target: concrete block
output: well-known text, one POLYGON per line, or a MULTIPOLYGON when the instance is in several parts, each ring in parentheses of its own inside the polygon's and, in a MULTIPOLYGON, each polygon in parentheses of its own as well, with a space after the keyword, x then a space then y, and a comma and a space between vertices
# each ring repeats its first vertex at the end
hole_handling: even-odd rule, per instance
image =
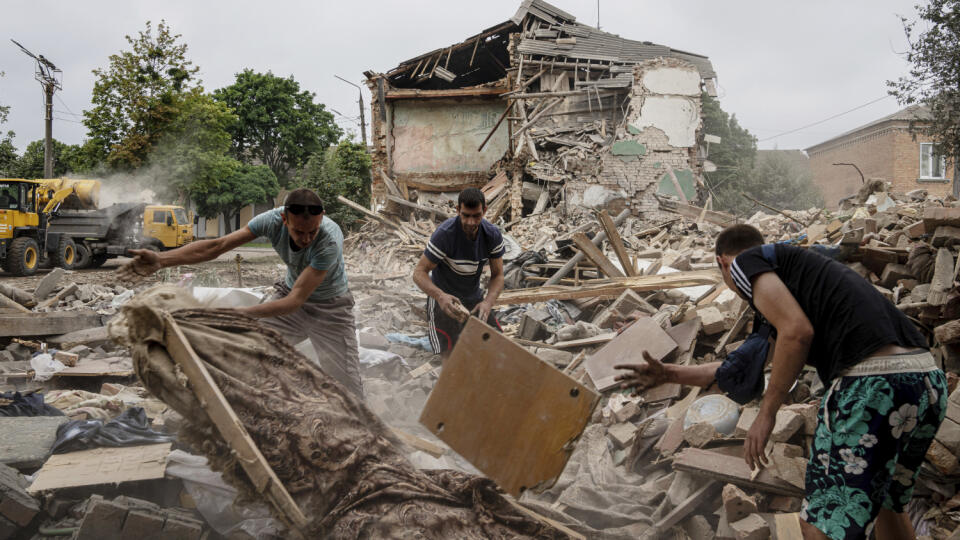
POLYGON ((803 434, 811 436, 815 435, 819 405, 812 403, 799 403, 783 407, 782 409, 799 413, 804 419, 803 434))
POLYGON ((926 454, 926 459, 941 473, 945 475, 953 474, 958 469, 958 457, 948 450, 945 446, 935 439, 931 444, 926 454))
POLYGON ((743 408, 734 433, 734 437, 742 437, 746 435, 753 423, 759 413, 759 408, 755 407, 746 407, 743 408))
POLYGON ((769 441, 776 442, 785 442, 805 426, 805 421, 804 416, 794 411, 783 409, 777 413, 774 427, 769 441))
POLYGON ((897 263, 888 263, 884 268, 881 278, 880 285, 886 288, 892 288, 896 286, 898 280, 903 279, 908 279, 914 277, 909 268, 905 265, 897 263))
POLYGON ((935 247, 951 247, 960 243, 960 227, 942 225, 937 227, 933 235, 932 244, 935 247))
POLYGON ((918 221, 904 228, 903 231, 912 239, 917 239, 921 237, 925 234, 925 223, 922 221, 918 221))
POLYGON ((949 418, 945 418, 942 423, 936 434, 935 439, 941 443, 945 448, 955 455, 960 454, 960 425, 949 418))
POLYGON ((751 515, 735 522, 731 522, 730 525, 734 532, 737 540, 764 540, 770 538, 771 534, 769 525, 763 518, 756 514, 751 515))
POLYGON ((21 483, 20 474, 12 468, 4 465, 0 465, 0 515, 20 526, 27 526, 39 511, 39 504, 33 497, 28 494, 21 483))
POLYGON ((93 496, 89 499, 86 512, 75 535, 74 540, 103 540, 107 538, 120 538, 124 521, 127 511, 127 507, 113 502, 104 500, 98 496, 93 496))
POLYGON ((197 522, 190 522, 169 516, 164 523, 162 537, 165 540, 199 540, 203 531, 202 525, 197 522))
POLYGON ((697 314, 701 319, 703 332, 708 335, 714 335, 725 331, 726 327, 725 319, 722 313, 715 307, 709 306, 697 310, 697 314))
POLYGON ((542 348, 536 348, 533 353, 540 359, 550 363, 556 367, 560 368, 565 367, 571 362, 575 356, 573 353, 565 350, 553 349, 544 347, 542 348))
POLYGON ((629 422, 624 422, 611 425, 608 429, 608 434, 611 438, 617 448, 624 448, 630 445, 637 430, 637 426, 629 422))
POLYGON ((34 294, 38 301, 43 300, 53 292, 65 274, 65 270, 63 268, 57 267, 50 271, 47 275, 43 277, 35 289, 34 294))
POLYGON ((960 208, 950 207, 931 207, 924 208, 922 223, 927 226, 927 230, 932 231, 938 227, 944 225, 960 227, 960 208))
POLYGON ((726 484, 722 491, 722 508, 728 522, 731 523, 738 521, 752 514, 758 512, 757 502, 754 497, 747 495, 743 490, 732 484, 726 484))
POLYGON ((131 509, 128 512, 124 522, 120 538, 123 540, 161 540, 163 537, 164 518, 163 514, 159 514, 144 510, 131 509))
POLYGON ((71 419, 65 416, 50 416, 48 417, 0 417, 0 462, 9 466, 20 469, 36 468, 42 466, 50 454, 50 450, 55 440, 58 427, 71 419))
POLYGON ((684 440, 694 447, 701 448, 717 437, 717 429, 710 423, 700 423, 694 424, 685 429, 683 433, 684 440))

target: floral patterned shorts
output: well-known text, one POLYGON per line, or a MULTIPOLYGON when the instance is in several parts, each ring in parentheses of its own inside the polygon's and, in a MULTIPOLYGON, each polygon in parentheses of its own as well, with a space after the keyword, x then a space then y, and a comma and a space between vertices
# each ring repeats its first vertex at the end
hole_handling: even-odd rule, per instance
POLYGON ((833 539, 864 538, 866 529, 875 519, 882 507, 900 513, 911 498, 915 480, 926 453, 946 413, 947 387, 944 371, 930 371, 842 377, 822 400, 810 459, 806 472, 806 496, 801 517, 833 539), (828 412, 826 423, 824 417, 825 407, 828 412))

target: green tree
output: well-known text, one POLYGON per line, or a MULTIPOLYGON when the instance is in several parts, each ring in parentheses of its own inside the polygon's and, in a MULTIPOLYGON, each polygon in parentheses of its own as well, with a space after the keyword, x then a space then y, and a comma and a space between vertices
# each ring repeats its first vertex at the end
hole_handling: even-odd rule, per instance
POLYGON ((361 214, 337 201, 337 196, 341 195, 363 206, 369 206, 371 194, 370 172, 371 158, 362 144, 347 140, 340 143, 310 157, 301 173, 298 184, 315 190, 324 202, 326 214, 343 228, 351 227, 361 214))
POLYGON ((703 133, 721 137, 721 143, 710 145, 710 154, 708 158, 717 166, 717 171, 705 175, 707 184, 714 198, 715 207, 724 211, 740 214, 746 213, 753 204, 742 197, 741 193, 749 182, 754 166, 757 148, 756 139, 749 131, 739 125, 735 115, 730 115, 721 109, 718 100, 704 93, 702 96, 703 133))
MULTIPOLYGON (((18 159, 16 148, 13 144, 13 139, 16 134, 12 131, 7 131, 6 135, 0 137, 0 178, 14 176, 14 168, 18 159)), ((0 105, 0 124, 7 122, 10 106, 0 105)), ((0 79, 4 76, 4 72, 0 71, 0 79)))
POLYGON ((240 210, 248 205, 270 201, 279 193, 279 185, 276 176, 270 168, 264 165, 253 165, 241 164, 233 174, 221 180, 218 189, 211 192, 196 193, 193 198, 197 204, 198 213, 205 217, 214 217, 222 212, 227 233, 232 232, 231 227, 235 217, 240 210))
MULTIPOLYGON (((40 139, 29 143, 23 153, 19 158, 14 166, 13 173, 19 178, 26 178, 31 179, 44 178, 44 163, 45 145, 44 140, 40 139)), ((53 177, 60 177, 72 172, 77 172, 77 161, 80 145, 68 145, 53 138, 53 177)))
POLYGON ((909 47, 905 55, 911 67, 908 75, 887 83, 891 92, 901 104, 924 103, 929 109, 933 118, 930 127, 923 130, 932 135, 943 155, 960 156, 960 0, 930 0, 926 5, 920 4, 916 6, 920 21, 924 21, 921 30, 916 27, 918 21, 902 20, 909 47))
POLYGON ((238 161, 229 156, 231 138, 228 131, 237 119, 224 104, 214 101, 210 95, 202 93, 201 89, 194 89, 189 92, 174 97, 172 101, 162 105, 170 113, 170 119, 151 153, 147 157, 147 166, 140 170, 140 175, 150 179, 151 187, 165 199, 183 202, 191 195, 195 199, 211 196, 221 189, 220 182, 236 173, 240 166, 238 161))
POLYGON ((810 172, 801 168, 782 152, 765 152, 757 159, 756 166, 743 185, 744 192, 765 203, 780 209, 803 210, 824 205, 822 195, 814 183, 810 172))
POLYGON ((289 184, 291 173, 302 166, 311 155, 318 153, 337 141, 343 133, 335 123, 333 115, 325 110, 324 104, 314 103, 315 94, 308 91, 301 91, 300 86, 292 77, 284 78, 269 73, 258 73, 247 69, 236 75, 236 83, 213 92, 215 99, 228 105, 239 117, 239 122, 231 129, 234 157, 246 163, 263 163, 270 167, 284 186, 289 184))
MULTIPOLYGON (((0 124, 5 123, 8 117, 10 107, 8 105, 4 105, 0 104, 0 124)), ((0 78, 5 77, 5 72, 0 71, 0 78)))
POLYGON ((187 45, 177 42, 181 35, 171 33, 170 26, 161 20, 154 33, 152 25, 148 20, 145 30, 140 32, 137 37, 125 36, 131 49, 110 56, 108 68, 93 70, 96 79, 91 100, 94 108, 84 112, 84 123, 88 130, 89 141, 83 148, 92 162, 103 162, 116 169, 133 169, 143 164, 152 149, 162 136, 166 125, 172 120, 178 95, 187 91, 196 83, 195 75, 198 70, 186 57, 187 45))
POLYGON ((17 164, 19 159, 16 148, 13 143, 13 139, 15 135, 13 131, 8 131, 0 140, 0 178, 4 178, 15 177, 17 164))

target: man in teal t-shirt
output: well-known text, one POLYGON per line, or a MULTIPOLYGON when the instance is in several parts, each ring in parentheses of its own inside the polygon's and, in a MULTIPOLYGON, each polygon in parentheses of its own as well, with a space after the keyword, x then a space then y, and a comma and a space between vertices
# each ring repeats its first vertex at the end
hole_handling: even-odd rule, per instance
POLYGON ((252 219, 246 227, 220 238, 198 241, 176 249, 159 253, 149 250, 129 250, 135 259, 119 270, 121 277, 145 276, 165 267, 209 261, 228 251, 261 237, 266 237, 287 266, 285 280, 276 284, 274 296, 268 302, 236 310, 246 315, 262 319, 263 324, 280 332, 294 345, 308 338, 316 351, 322 369, 349 390, 362 397, 363 393, 359 370, 357 341, 353 312, 354 300, 348 289, 342 251, 343 235, 339 226, 324 215, 322 201, 312 190, 303 188, 292 191, 287 197, 283 207, 265 212, 252 219))

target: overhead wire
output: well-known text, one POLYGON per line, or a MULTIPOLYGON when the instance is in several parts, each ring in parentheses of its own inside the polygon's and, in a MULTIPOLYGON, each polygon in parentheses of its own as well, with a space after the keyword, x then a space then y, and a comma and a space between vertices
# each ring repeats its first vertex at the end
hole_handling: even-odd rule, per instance
POLYGON ((892 97, 888 94, 843 112, 835 114, 829 117, 813 123, 793 129, 768 137, 762 139, 758 139, 758 142, 762 142, 800 131, 823 123, 858 110, 887 98, 892 97))

